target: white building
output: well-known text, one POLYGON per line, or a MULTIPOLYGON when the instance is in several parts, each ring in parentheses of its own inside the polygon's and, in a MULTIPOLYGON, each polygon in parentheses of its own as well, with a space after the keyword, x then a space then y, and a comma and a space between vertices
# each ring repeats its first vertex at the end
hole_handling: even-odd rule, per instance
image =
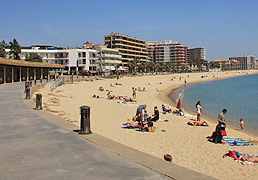
POLYGON ((98 52, 98 56, 100 67, 101 72, 106 73, 110 73, 108 72, 113 71, 117 69, 115 68, 119 66, 119 70, 125 70, 122 66, 122 57, 123 56, 119 55, 119 50, 115 49, 108 48, 104 45, 96 45, 96 49, 98 52))
MULTIPOLYGON (((60 64, 65 66, 65 70, 72 71, 70 70, 78 71, 81 73, 86 71, 90 71, 92 73, 97 73, 98 69, 98 63, 97 50, 89 49, 75 49, 57 48, 53 46, 39 45, 34 45, 30 47, 23 47, 21 48, 21 52, 20 54, 21 60, 25 60, 26 55, 28 55, 31 53, 36 53, 42 57, 42 59, 43 63, 47 63, 60 64)), ((10 49, 6 49, 6 53, 10 51, 10 49)))

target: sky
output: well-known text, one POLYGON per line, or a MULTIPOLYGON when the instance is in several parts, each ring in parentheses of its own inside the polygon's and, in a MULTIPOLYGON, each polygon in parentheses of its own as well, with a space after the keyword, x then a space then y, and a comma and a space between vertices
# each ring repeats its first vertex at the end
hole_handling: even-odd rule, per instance
POLYGON ((42 0, 0 0, 1 14, 0 41, 4 40, 8 43, 15 38, 21 46, 28 46, 38 44, 43 44, 66 47, 80 47, 87 41, 97 44, 104 44, 104 36, 114 32, 126 35, 148 41, 154 41, 163 42, 167 40, 177 41, 191 48, 202 47, 206 48, 206 60, 225 59, 233 56, 254 55, 257 60, 258 56, 258 0, 163 0, 42 0))

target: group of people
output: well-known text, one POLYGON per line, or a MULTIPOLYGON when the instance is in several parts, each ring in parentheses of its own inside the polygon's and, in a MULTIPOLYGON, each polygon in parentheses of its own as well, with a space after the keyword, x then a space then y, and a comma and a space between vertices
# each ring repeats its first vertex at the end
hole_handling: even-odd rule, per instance
POLYGON ((135 117, 133 119, 134 122, 127 123, 128 128, 129 127, 136 128, 140 128, 141 131, 148 131, 148 127, 152 127, 153 126, 153 122, 155 122, 159 120, 159 112, 156 105, 154 108, 154 114, 151 116, 149 116, 146 109, 147 105, 141 105, 137 108, 135 117))
POLYGON ((112 100, 122 100, 128 102, 138 102, 136 100, 130 97, 126 96, 119 96, 111 95, 111 94, 109 91, 107 94, 108 99, 110 100, 114 99, 112 100))

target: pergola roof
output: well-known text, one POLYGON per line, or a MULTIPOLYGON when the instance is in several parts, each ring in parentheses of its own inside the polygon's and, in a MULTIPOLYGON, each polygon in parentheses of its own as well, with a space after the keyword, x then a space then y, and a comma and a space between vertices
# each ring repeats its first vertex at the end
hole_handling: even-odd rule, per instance
POLYGON ((0 65, 18 66, 27 67, 45 68, 54 68, 63 69, 66 68, 62 65, 58 64, 45 63, 33 62, 24 61, 20 60, 16 60, 0 58, 0 65))

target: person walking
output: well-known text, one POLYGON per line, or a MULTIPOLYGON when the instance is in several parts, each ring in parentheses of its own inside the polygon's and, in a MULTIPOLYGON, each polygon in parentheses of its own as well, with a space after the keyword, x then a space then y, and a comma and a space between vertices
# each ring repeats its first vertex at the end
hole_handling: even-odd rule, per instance
POLYGON ((196 103, 197 115, 197 121, 200 121, 201 119, 202 109, 203 107, 201 105, 201 101, 199 101, 196 103))

